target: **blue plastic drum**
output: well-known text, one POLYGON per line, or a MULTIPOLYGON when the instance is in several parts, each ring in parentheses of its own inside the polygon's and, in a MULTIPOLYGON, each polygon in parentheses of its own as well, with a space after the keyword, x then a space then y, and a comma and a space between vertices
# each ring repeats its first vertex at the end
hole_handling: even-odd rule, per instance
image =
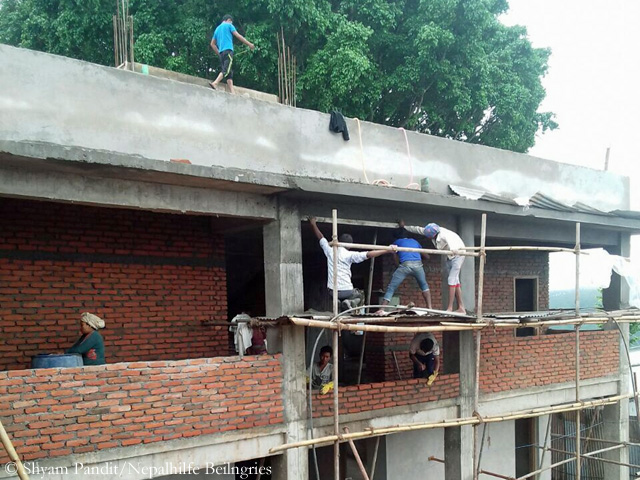
POLYGON ((75 354, 40 354, 32 357, 31 368, 35 369, 44 368, 74 367, 79 367, 83 366, 82 356, 74 353, 75 354))

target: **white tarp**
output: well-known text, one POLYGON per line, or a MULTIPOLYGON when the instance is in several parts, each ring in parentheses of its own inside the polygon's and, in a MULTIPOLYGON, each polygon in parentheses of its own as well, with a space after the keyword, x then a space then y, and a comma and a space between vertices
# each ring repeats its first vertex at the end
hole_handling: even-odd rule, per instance
MULTIPOLYGON (((580 256, 580 283, 581 287, 609 288, 613 271, 625 279, 629 287, 629 305, 640 309, 640 264, 623 257, 609 254, 606 250, 599 248, 582 250, 586 254, 580 256)), ((575 254, 567 252, 553 254, 558 265, 562 265, 563 275, 567 275, 562 283, 568 287, 572 284, 575 289, 575 274, 571 275, 575 270, 575 254)))

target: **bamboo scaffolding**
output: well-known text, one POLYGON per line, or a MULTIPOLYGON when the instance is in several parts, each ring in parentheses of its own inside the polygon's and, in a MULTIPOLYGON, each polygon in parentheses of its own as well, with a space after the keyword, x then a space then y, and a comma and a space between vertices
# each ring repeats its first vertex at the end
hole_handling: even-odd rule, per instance
MULTIPOLYGON (((29 480, 29 476, 22 463, 14 447, 12 442, 5 429, 1 421, 0 422, 0 439, 9 457, 15 466, 15 471, 21 480, 29 480)), ((5 469, 10 465, 6 464, 5 469)))
MULTIPOLYGON (((576 264, 575 277, 576 281, 575 286, 575 303, 576 317, 580 317, 580 284, 579 280, 580 274, 580 223, 576 223, 576 233, 575 256, 576 264)), ((576 479, 580 480, 581 476, 581 411, 577 409, 575 424, 576 433, 575 446, 576 468, 576 479)), ((575 379, 576 402, 580 402, 580 329, 578 325, 575 330, 575 354, 576 358, 575 371, 576 374, 575 379)))
MULTIPOLYGON (((482 324, 483 293, 484 281, 484 271, 486 256, 485 252, 486 234, 486 214, 483 214, 481 226, 481 240, 479 266, 478 296, 477 303, 477 322, 482 324)), ((479 392, 480 378, 479 373, 480 367, 481 343, 482 329, 476 332, 475 358, 474 404, 473 402, 474 413, 478 414, 479 406, 479 392)), ((476 455, 478 449, 477 442, 477 423, 473 427, 473 440, 474 450, 473 454, 474 472, 474 480, 478 480, 481 457, 476 455)))
MULTIPOLYGON (((572 457, 548 466, 529 473, 514 480, 525 480, 534 476, 538 475, 543 472, 564 464, 576 461, 576 457, 572 457)), ((618 448, 618 446, 613 447, 608 447, 594 451, 588 453, 583 455, 585 457, 589 459, 600 459, 592 456, 594 455, 618 448)), ((566 452, 572 455, 575 453, 573 452, 566 452)))
POLYGON ((327 444, 337 441, 344 441, 350 438, 357 439, 407 431, 412 431, 439 428, 455 427, 480 423, 493 423, 519 419, 536 417, 549 414, 573 411, 600 405, 608 405, 613 404, 621 400, 631 398, 631 394, 624 394, 596 400, 576 402, 558 405, 551 407, 543 407, 527 410, 510 412, 500 415, 481 418, 477 417, 458 418, 436 422, 409 424, 399 426, 372 428, 359 432, 352 432, 348 434, 332 435, 309 440, 284 444, 270 449, 269 453, 276 453, 290 449, 320 444, 327 444))
MULTIPOLYGON (((479 470, 478 474, 483 474, 488 475, 507 480, 515 480, 515 478, 514 477, 506 476, 500 474, 487 471, 483 470, 479 470)), ((429 456, 428 460, 437 462, 445 464, 444 460, 433 456, 429 456)))
MULTIPOLYGON (((525 327, 540 327, 564 325, 598 324, 605 323, 609 319, 605 317, 586 320, 580 319, 556 321, 528 322, 524 324, 517 323, 457 323, 441 322, 437 325, 421 326, 401 326, 373 325, 367 324, 367 318, 357 319, 364 324, 343 323, 341 320, 339 327, 336 322, 308 319, 296 317, 288 317, 293 324, 300 326, 316 327, 337 330, 361 331, 393 333, 411 333, 453 331, 479 330, 487 328, 500 328, 515 329, 525 327)), ((622 323, 636 322, 640 320, 640 316, 633 316, 626 319, 622 319, 616 320, 622 323)), ((391 322, 395 321, 395 317, 380 317, 375 320, 378 321, 387 319, 391 322)), ((366 305, 361 308, 367 308, 366 305)))
MULTIPOLYGON (((488 247, 484 247, 484 251, 536 251, 559 252, 575 253, 575 248, 557 247, 524 246, 490 246, 488 247)), ((473 251, 480 250, 481 247, 471 246, 470 247, 464 246, 463 250, 473 251)), ((582 255, 589 255, 589 252, 581 252, 582 255)))
MULTIPOLYGON (((348 442, 354 455, 356 462, 364 480, 370 480, 357 449, 353 440, 349 439, 348 442)), ((349 429, 345 426, 344 429, 345 433, 349 433, 349 429)))
POLYGON ((381 250, 397 252, 406 252, 423 253, 437 255, 455 255, 477 257, 481 254, 474 252, 469 252, 461 250, 447 250, 429 249, 405 247, 381 245, 361 244, 355 243, 337 242, 337 246, 355 249, 370 250, 374 251, 377 250, 381 250))
MULTIPOLYGON (((339 446, 340 442, 339 438, 340 434, 339 429, 339 398, 338 394, 339 378, 338 373, 339 355, 338 330, 333 331, 333 350, 334 354, 333 377, 334 387, 333 391, 334 423, 334 434, 336 438, 334 444, 334 480, 340 480, 340 458, 339 446)), ((337 270, 338 258, 338 253, 337 214, 337 210, 333 208, 332 213, 333 222, 332 227, 333 259, 333 311, 334 317, 338 317, 338 274, 337 270)))
MULTIPOLYGON (((620 395, 592 401, 580 401, 580 325, 585 324, 603 323, 613 319, 611 315, 604 317, 583 316, 580 312, 579 279, 579 258, 581 254, 580 243, 580 223, 576 224, 576 244, 574 250, 549 247, 486 247, 486 213, 482 216, 481 247, 471 247, 456 251, 434 250, 338 242, 338 231, 337 210, 332 209, 332 240, 330 244, 333 251, 333 318, 330 322, 317 320, 289 317, 290 322, 297 325, 332 329, 335 358, 333 367, 334 385, 334 435, 286 444, 270 449, 270 453, 278 453, 289 449, 329 443, 334 443, 334 479, 339 480, 340 476, 339 443, 345 440, 349 442, 358 461, 359 456, 352 440, 360 438, 375 437, 399 432, 470 425, 474 427, 474 447, 473 458, 474 480, 478 479, 480 473, 508 479, 514 478, 481 470, 476 460, 477 444, 476 425, 571 411, 576 411, 576 446, 575 457, 543 468, 528 474, 514 480, 523 480, 537 475, 541 472, 572 461, 576 462, 577 479, 581 474, 581 459, 597 452, 581 455, 581 432, 580 413, 583 409, 601 405, 608 405, 636 395, 620 395), (365 431, 352 433, 345 428, 345 435, 339 432, 338 370, 339 360, 339 334, 342 329, 353 331, 412 333, 424 332, 476 330, 476 361, 474 399, 474 417, 460 418, 432 423, 412 424, 381 428, 371 428, 365 431), (480 257, 479 281, 476 323, 472 324, 440 321, 438 325, 408 327, 366 324, 366 318, 362 318, 357 326, 338 315, 337 256, 339 247, 369 250, 405 251, 440 255, 449 254, 480 257), (511 413, 483 418, 478 414, 479 396, 479 377, 481 334, 483 328, 512 328, 549 326, 552 325, 576 325, 576 401, 572 403, 511 413), (502 322, 484 318, 482 314, 482 302, 486 254, 487 250, 522 251, 568 251, 576 254, 576 299, 575 318, 571 319, 521 322, 502 322)), ((370 319, 371 323, 399 321, 396 316, 391 315, 386 317, 370 319)), ((640 316, 631 315, 618 319, 627 322, 640 320, 640 316)), ((360 460, 359 467, 365 479, 368 478, 360 460)), ((283 58, 285 77, 288 60, 283 58)), ((283 38, 283 53, 286 51, 283 38)), ((616 446, 605 449, 620 448, 616 446)))
POLYGON ((380 441, 380 437, 376 437, 376 443, 374 448, 374 452, 373 456, 371 469, 370 480, 374 480, 374 478, 378 453, 380 441))
MULTIPOLYGON (((547 421, 547 425, 545 437, 543 450, 541 456, 539 464, 539 469, 543 467, 545 455, 547 450, 546 451, 547 445, 551 443, 549 443, 550 439, 550 435, 552 422, 552 417, 551 419, 550 415, 547 421)), ((536 476, 536 480, 540 477, 536 476)))

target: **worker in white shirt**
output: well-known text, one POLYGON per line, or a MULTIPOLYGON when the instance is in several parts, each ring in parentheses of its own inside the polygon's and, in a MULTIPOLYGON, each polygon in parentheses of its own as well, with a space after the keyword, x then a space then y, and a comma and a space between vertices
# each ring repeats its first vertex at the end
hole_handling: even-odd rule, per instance
MULTIPOLYGON (((337 280, 338 298, 344 310, 358 306, 362 299, 353 286, 351 278, 352 276, 351 265, 363 262, 368 259, 380 256, 392 252, 388 250, 379 250, 364 252, 353 252, 343 247, 338 247, 337 280)), ((315 217, 309 217, 309 221, 314 232, 327 259, 328 272, 327 285, 329 296, 333 298, 333 249, 330 245, 317 226, 317 222, 315 217)), ((341 234, 338 240, 343 243, 353 243, 353 238, 348 234, 341 234)))
MULTIPOLYGON (((404 221, 400 220, 399 225, 412 233, 422 235, 432 240, 435 246, 439 250, 459 251, 465 248, 464 243, 458 234, 434 223, 430 223, 423 227, 415 226, 405 226, 404 221)), ((447 259, 448 277, 449 295, 447 311, 453 311, 454 299, 457 300, 458 308, 456 313, 466 313, 463 301, 460 280, 460 271, 464 260, 464 256, 453 254, 448 254, 447 259)))

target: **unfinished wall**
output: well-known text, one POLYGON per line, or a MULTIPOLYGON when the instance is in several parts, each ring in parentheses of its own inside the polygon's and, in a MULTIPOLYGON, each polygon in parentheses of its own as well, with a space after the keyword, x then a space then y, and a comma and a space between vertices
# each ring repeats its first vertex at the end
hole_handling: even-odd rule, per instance
MULTIPOLYGON (((380 383, 347 386, 339 388, 339 410, 341 415, 423 403, 457 397, 459 387, 458 374, 453 375, 440 375, 434 384, 428 386, 425 379, 411 379, 400 381, 391 381, 380 383)), ((331 416, 333 411, 333 398, 331 394, 323 395, 316 393, 313 400, 314 416, 331 416)))
POLYGON ((79 335, 79 314, 84 311, 94 312, 106 320, 106 328, 101 332, 105 340, 107 362, 207 357, 230 354, 226 328, 202 325, 208 320, 227 320, 226 286, 223 236, 213 230, 209 218, 17 200, 2 198, 0 202, 0 358, 0 369, 28 368, 32 355, 55 352, 69 347, 79 335))
MULTIPOLYGON (((24 460, 63 456, 114 448, 279 424, 283 422, 281 355, 252 357, 248 356, 241 360, 237 357, 172 361, 141 362, 78 368, 29 370, 0 373, 0 416, 16 447, 24 460)), ((9 461, 4 450, 0 454, 0 462, 9 461)))
MULTIPOLYGON (((373 381, 393 381, 401 379, 409 379, 413 378, 413 364, 409 356, 409 345, 414 335, 411 333, 388 333, 368 332, 365 357, 366 363, 366 376, 373 381)), ((442 348, 442 332, 434 332, 434 335, 441 348, 441 373, 443 372, 442 367, 446 353, 442 348)))
MULTIPOLYGON (((494 331, 484 330, 482 337, 482 351, 480 369, 480 388, 483 393, 499 392, 573 381, 575 380, 575 334, 556 334, 517 338, 511 329, 494 331)), ((619 333, 615 331, 593 331, 580 333, 580 365, 581 379, 584 379, 617 375, 619 358, 619 333)))
MULTIPOLYGON (((536 277, 538 281, 538 310, 548 310, 549 298, 549 264, 547 252, 525 252, 521 251, 507 252, 487 252, 487 259, 485 267, 483 303, 484 313, 501 312, 514 312, 514 277, 536 277)), ((479 271, 477 259, 476 261, 476 272, 479 271)), ((476 274, 476 285, 478 280, 476 274)))

